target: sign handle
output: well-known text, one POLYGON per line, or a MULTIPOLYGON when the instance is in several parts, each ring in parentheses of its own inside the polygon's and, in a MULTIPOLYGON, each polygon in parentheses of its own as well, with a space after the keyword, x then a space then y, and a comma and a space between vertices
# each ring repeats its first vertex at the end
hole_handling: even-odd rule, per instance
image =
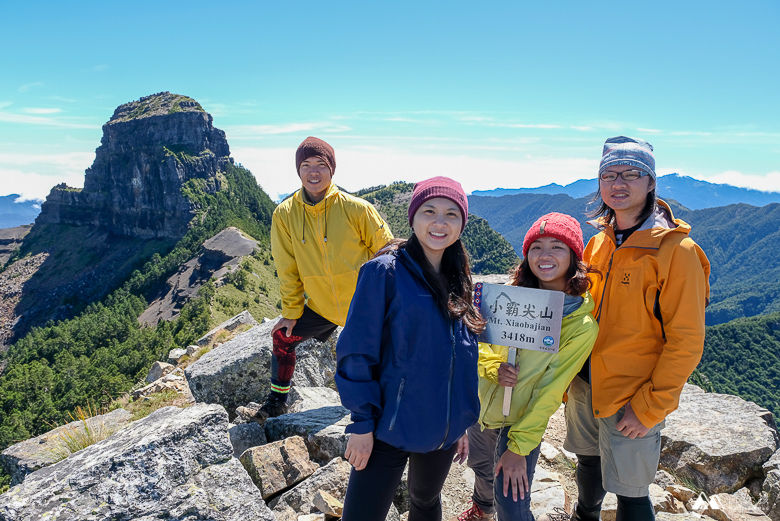
MULTIPOLYGON (((510 413, 512 392, 514 388, 512 387, 505 387, 502 414, 507 417, 510 413)), ((517 348, 511 347, 509 349, 507 362, 514 367, 515 365, 516 354, 517 348)))

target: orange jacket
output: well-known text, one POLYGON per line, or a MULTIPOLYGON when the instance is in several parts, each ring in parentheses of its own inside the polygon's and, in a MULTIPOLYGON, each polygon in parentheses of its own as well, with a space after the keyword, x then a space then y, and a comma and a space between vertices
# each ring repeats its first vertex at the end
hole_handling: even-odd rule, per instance
POLYGON ((708 303, 710 265, 703 251, 688 235, 691 228, 686 222, 674 219, 670 207, 664 202, 659 200, 659 210, 653 215, 617 249, 613 228, 601 220, 590 222, 602 231, 590 240, 584 253, 584 261, 601 270, 601 275, 594 275, 592 292, 596 305, 594 315, 599 324, 599 333, 591 357, 591 378, 594 416, 603 418, 613 415, 630 399, 633 410, 644 426, 652 427, 677 408, 683 386, 699 362, 702 354, 705 332, 705 308, 708 303))

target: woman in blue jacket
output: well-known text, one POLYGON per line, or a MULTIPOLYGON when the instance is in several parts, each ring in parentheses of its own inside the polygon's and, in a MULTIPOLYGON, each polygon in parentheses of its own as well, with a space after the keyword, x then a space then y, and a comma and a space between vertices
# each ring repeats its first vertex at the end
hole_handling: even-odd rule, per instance
POLYGON ((411 506, 408 521, 442 520, 440 493, 453 459, 462 463, 468 455, 467 428, 476 422, 479 411, 477 362, 479 349, 476 336, 486 324, 472 303, 472 284, 466 251, 459 238, 468 217, 468 202, 460 183, 445 177, 435 177, 415 184, 408 215, 413 234, 407 241, 393 241, 360 269, 355 293, 337 348, 338 366, 336 380, 343 405, 352 411, 352 424, 346 428, 350 435, 344 457, 353 465, 344 506, 342 521, 384 521, 408 460, 409 466, 408 480, 411 506))

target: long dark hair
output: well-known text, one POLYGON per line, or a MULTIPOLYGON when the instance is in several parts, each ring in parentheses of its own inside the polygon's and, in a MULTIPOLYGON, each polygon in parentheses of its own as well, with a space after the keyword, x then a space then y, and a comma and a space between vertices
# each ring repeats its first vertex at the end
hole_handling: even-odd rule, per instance
MULTIPOLYGON (((589 206, 593 204, 597 205, 596 209, 588 213, 587 216, 595 218, 603 216, 608 225, 616 226, 615 215, 615 211, 604 202, 601 196, 600 186, 589 203, 589 206)), ((657 207, 657 197, 655 180, 653 180, 654 187, 648 192, 645 205, 635 224, 643 223, 654 212, 657 207)))
MULTIPOLYGON (((588 276, 589 273, 602 274, 597 268, 590 266, 579 260, 573 250, 570 249, 570 263, 566 275, 567 282, 566 286, 565 293, 569 295, 578 296, 583 294, 592 287, 592 282, 588 276)), ((510 272, 510 283, 515 286, 519 286, 539 289, 539 280, 531 269, 527 257, 510 272)))
POLYGON ((444 250, 442 258, 440 273, 436 271, 428 260, 416 235, 412 234, 408 240, 398 239, 392 240, 374 256, 385 254, 397 249, 404 249, 414 261, 418 263, 422 269, 424 277, 432 289, 434 298, 439 308, 452 319, 461 319, 472 333, 478 334, 485 330, 486 323, 479 311, 474 305, 472 296, 473 286, 467 252, 459 238, 444 250))

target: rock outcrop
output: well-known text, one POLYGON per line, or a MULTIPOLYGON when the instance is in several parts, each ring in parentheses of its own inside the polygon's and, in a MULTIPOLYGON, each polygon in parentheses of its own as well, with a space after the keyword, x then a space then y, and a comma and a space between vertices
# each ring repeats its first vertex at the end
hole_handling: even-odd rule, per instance
POLYGON ((265 504, 260 493, 240 463, 234 457, 227 433, 228 417, 223 408, 215 405, 197 404, 185 409, 166 407, 131 425, 109 438, 85 449, 60 462, 29 475, 21 485, 17 485, 0 497, 0 519, 7 521, 42 519, 55 519, 59 521, 81 521, 87 519, 211 519, 227 521, 274 521, 274 515, 265 504))
MULTIPOLYGON (((254 401, 262 403, 270 390, 270 368, 272 348, 271 337, 271 330, 275 322, 271 321, 254 327, 206 353, 185 370, 191 391, 198 402, 221 404, 232 413, 238 407, 254 401)), ((293 386, 310 387, 323 387, 332 380, 335 369, 335 343, 338 336, 338 331, 326 342, 319 342, 313 339, 302 343, 296 348, 297 358, 296 370, 293 379, 293 386)))
POLYGON ((214 127, 211 116, 194 100, 185 96, 163 92, 119 106, 103 128, 103 136, 93 164, 85 173, 84 189, 72 188, 62 184, 52 188, 35 223, 73 224, 98 226, 116 234, 145 238, 158 237, 177 238, 185 235, 197 205, 182 193, 183 186, 188 180, 198 179, 208 193, 216 192, 222 184, 220 174, 231 159, 224 132, 214 127))
POLYGON ((743 487, 752 479, 763 478, 764 472, 761 466, 778 450, 778 436, 771 413, 753 403, 732 395, 705 393, 696 386, 686 385, 678 409, 667 418, 665 427, 662 431, 662 449, 660 466, 673 474, 690 480, 709 494, 732 493, 743 487))
MULTIPOLYGON (((212 278, 219 279, 229 271, 238 267, 243 257, 251 255, 258 246, 257 241, 246 237, 238 228, 228 227, 203 243, 199 254, 181 266, 176 274, 169 278, 164 292, 156 298, 138 319, 141 323, 154 326, 161 320, 171 320, 178 316, 181 309, 188 300, 195 297, 199 289, 212 278)), ((230 319, 238 322, 242 319, 235 317, 230 319)), ((251 322, 257 323, 250 315, 251 322)))

